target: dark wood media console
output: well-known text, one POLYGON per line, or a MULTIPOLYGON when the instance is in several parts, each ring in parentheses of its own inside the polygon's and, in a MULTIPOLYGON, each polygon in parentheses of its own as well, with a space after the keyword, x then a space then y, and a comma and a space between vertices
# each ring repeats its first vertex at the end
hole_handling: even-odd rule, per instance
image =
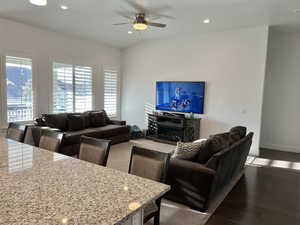
POLYGON ((164 115, 148 114, 148 127, 147 138, 158 141, 171 144, 175 144, 179 141, 186 142, 191 142, 200 138, 200 119, 196 118, 186 118, 178 116, 170 116, 164 115))

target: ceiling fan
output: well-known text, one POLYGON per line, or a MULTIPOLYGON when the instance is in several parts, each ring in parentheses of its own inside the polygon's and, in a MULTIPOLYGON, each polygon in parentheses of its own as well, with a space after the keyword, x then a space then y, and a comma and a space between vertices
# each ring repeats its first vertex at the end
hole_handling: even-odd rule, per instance
POLYGON ((135 9, 135 12, 118 12, 118 14, 125 18, 132 20, 130 22, 118 23, 112 24, 115 25, 123 25, 132 24, 132 25, 134 29, 139 31, 146 30, 149 26, 161 28, 164 28, 168 25, 161 23, 156 23, 151 21, 153 20, 165 17, 166 18, 172 18, 173 20, 173 17, 165 15, 159 14, 158 11, 166 10, 166 9, 170 7, 166 6, 159 7, 157 8, 147 9, 135 2, 129 1, 127 1, 128 4, 135 9))

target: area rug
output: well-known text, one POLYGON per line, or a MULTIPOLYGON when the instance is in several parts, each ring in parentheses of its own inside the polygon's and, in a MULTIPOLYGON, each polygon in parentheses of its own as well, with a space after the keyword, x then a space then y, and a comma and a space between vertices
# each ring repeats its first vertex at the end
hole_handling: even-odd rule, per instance
MULTIPOLYGON (((167 200, 162 200, 160 223, 162 225, 204 225, 208 221, 210 217, 232 189, 239 180, 243 174, 243 172, 238 176, 229 184, 224 188, 223 192, 218 195, 212 203, 209 209, 204 213, 190 209, 189 207, 167 200)), ((129 142, 124 143, 112 146, 109 157, 108 162, 108 167, 119 170, 124 172, 128 172, 129 163, 132 145, 133 144, 129 142)), ((152 225, 154 221, 150 221, 145 225, 152 225)))

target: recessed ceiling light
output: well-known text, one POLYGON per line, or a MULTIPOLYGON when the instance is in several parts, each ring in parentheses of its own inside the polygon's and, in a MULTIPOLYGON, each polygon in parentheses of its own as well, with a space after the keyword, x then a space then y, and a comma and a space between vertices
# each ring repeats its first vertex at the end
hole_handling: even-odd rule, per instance
POLYGON ((47 4, 47 0, 29 0, 30 3, 37 6, 46 6, 47 4))
POLYGON ((210 19, 204 19, 203 22, 205 24, 209 24, 210 23, 210 19))
POLYGON ((68 10, 69 8, 69 7, 65 5, 61 5, 60 8, 63 10, 68 10))
POLYGON ((132 31, 128 31, 128 34, 133 34, 133 32, 132 31))

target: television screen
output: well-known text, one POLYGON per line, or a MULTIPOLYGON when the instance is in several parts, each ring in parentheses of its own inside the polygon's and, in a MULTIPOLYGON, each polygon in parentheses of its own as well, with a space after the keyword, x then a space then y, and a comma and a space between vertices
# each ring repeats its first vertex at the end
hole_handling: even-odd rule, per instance
POLYGON ((203 114, 204 112, 205 83, 206 82, 162 82, 160 81, 156 83, 156 110, 169 111, 185 113, 190 113, 203 114))

